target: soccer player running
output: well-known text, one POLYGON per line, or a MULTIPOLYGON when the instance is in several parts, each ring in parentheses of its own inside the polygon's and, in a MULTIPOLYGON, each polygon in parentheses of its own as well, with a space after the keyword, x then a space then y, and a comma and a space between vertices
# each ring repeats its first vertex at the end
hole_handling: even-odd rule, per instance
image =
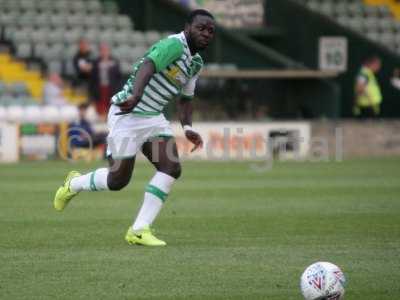
POLYGON ((109 168, 101 168, 87 174, 82 175, 76 171, 71 171, 67 176, 63 185, 57 190, 54 200, 54 206, 57 211, 62 211, 72 199, 82 191, 101 191, 106 190, 117 191, 123 189, 129 182, 134 169, 136 153, 140 150, 156 168, 156 173, 145 189, 144 200, 134 223, 127 231, 125 238, 129 244, 137 244, 151 246, 163 246, 167 244, 153 235, 150 227, 160 211, 174 183, 181 176, 181 167, 179 161, 177 148, 170 125, 162 113, 163 108, 175 97, 179 97, 178 106, 179 116, 186 138, 194 144, 194 150, 202 146, 202 138, 192 127, 192 107, 191 98, 193 97, 196 83, 203 64, 202 58, 197 52, 207 48, 215 33, 215 19, 208 11, 199 9, 191 12, 185 25, 184 31, 161 40, 152 46, 140 60, 133 65, 133 71, 122 90, 113 96, 111 100, 112 104, 108 116, 108 125, 109 131, 107 152, 109 163, 109 168))

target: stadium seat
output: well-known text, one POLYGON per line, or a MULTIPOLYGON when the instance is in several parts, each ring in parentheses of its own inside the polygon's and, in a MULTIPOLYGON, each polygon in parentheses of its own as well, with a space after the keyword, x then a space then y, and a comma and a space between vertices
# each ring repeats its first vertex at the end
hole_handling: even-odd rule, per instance
POLYGON ((99 27, 100 21, 98 16, 96 15, 90 15, 88 16, 83 16, 83 23, 86 29, 99 29, 99 27))
POLYGON ((130 60, 123 60, 125 61, 121 61, 121 70, 123 74, 128 74, 132 72, 132 66, 133 62, 130 60))
POLYGON ((363 8, 363 4, 361 3, 356 2, 354 3, 349 3, 348 8, 349 14, 354 17, 362 17, 364 13, 363 8))
POLYGON ((67 15, 63 14, 54 14, 50 16, 50 23, 53 28, 62 28, 66 26, 67 22, 67 15))
MULTIPOLYGON (((2 39, 4 39, 6 41, 10 41, 12 38, 14 34, 18 29, 18 27, 14 26, 3 26, 2 39)), ((0 26, 0 30, 1 32, 1 28, 0 26)))
POLYGON ((0 81, 0 97, 1 97, 5 94, 7 90, 6 85, 4 82, 0 81))
POLYGON ((48 46, 46 45, 48 44, 42 43, 38 43, 40 44, 35 44, 33 47, 33 56, 38 58, 41 57, 41 56, 46 50, 48 46))
POLYGON ((89 0, 87 3, 87 10, 88 12, 97 14, 101 12, 102 7, 100 2, 96 0, 89 0))
POLYGON ((107 14, 117 14, 118 12, 118 8, 117 4, 113 1, 105 1, 103 4, 103 12, 107 14))
POLYGON ((127 57, 130 59, 131 63, 135 62, 137 60, 143 56, 147 50, 147 47, 143 46, 138 46, 133 48, 132 48, 127 57))
POLYGON ((161 35, 162 38, 165 38, 176 33, 168 31, 167 31, 166 32, 162 32, 161 35))
POLYGON ((25 102, 26 104, 25 97, 27 96, 18 96, 12 95, 10 101, 8 105, 8 109, 11 108, 15 107, 17 106, 23 110, 24 110, 25 102))
POLYGON ((36 100, 35 98, 34 100, 34 98, 30 96, 25 96, 27 97, 23 97, 24 106, 29 106, 36 105, 38 104, 36 100))
POLYGON ((11 84, 10 83, 8 89, 10 94, 11 94, 15 97, 20 97, 29 95, 29 92, 27 87, 25 83, 23 82, 15 82, 11 84))
POLYGON ((84 1, 76 0, 72 1, 69 1, 69 11, 71 11, 73 13, 86 13, 86 5, 84 1))
POLYGON ((74 77, 76 75, 72 59, 66 59, 68 60, 64 60, 63 65, 63 70, 65 75, 70 78, 74 77))
POLYGON ((35 14, 31 12, 27 12, 21 15, 17 18, 17 25, 21 27, 28 26, 33 26, 31 25, 35 22, 36 14, 35 14))
POLYGON ((0 106, 2 107, 6 107, 10 105, 14 102, 14 97, 12 97, 9 95, 4 95, 0 97, 0 106))
MULTIPOLYGON (((193 9, 201 7, 213 12, 217 18, 217 21, 225 26, 232 27, 244 27, 242 26, 258 27, 263 21, 264 9, 263 0, 220 0, 218 1, 185 1, 187 6, 193 9)), ((315 0, 313 1, 307 1, 310 8, 315 9, 320 8, 320 4, 324 6, 325 2, 315 0)), ((176 0, 175 2, 181 3, 184 1, 176 0)))
POLYGON ((27 12, 31 12, 35 10, 36 1, 28 0, 20 0, 19 2, 19 6, 22 11, 27 12))
POLYGON ((349 12, 348 9, 348 5, 345 4, 347 3, 337 3, 339 4, 335 5, 334 10, 335 16, 347 16, 349 12))
POLYGON ((43 13, 50 13, 53 9, 53 2, 55 1, 49 0, 40 0, 35 3, 35 6, 38 12, 43 13))
POLYGON ((318 11, 328 16, 332 16, 333 12, 336 17, 337 22, 343 26, 347 26, 361 33, 365 33, 369 39, 382 43, 386 43, 386 47, 393 49, 393 44, 394 42, 391 33, 396 32, 400 32, 400 23, 394 19, 388 5, 368 5, 359 0, 337 0, 333 1, 329 0, 299 0, 300 3, 304 3, 310 8, 318 11))
POLYGON ((117 48, 113 50, 113 54, 120 60, 127 60, 130 58, 131 52, 133 49, 130 47, 126 45, 122 45, 117 48))
POLYGON ((77 120, 79 114, 77 106, 69 105, 65 107, 60 111, 61 117, 62 119, 67 121, 70 122, 77 120))
POLYGON ((16 54, 17 58, 26 59, 31 57, 32 55, 32 48, 30 43, 19 43, 16 50, 16 54))
POLYGON ((308 1, 307 4, 308 7, 313 10, 318 11, 320 6, 320 2, 315 0, 310 0, 312 1, 308 1))
POLYGON ((361 32, 363 29, 363 23, 361 19, 355 18, 351 18, 353 19, 350 19, 348 23, 349 27, 350 27, 355 30, 361 32))
POLYGON ((30 123, 34 123, 35 124, 40 122, 42 118, 41 119, 42 112, 40 108, 40 107, 32 105, 33 106, 27 106, 25 109, 25 113, 26 117, 25 121, 30 123))
POLYGON ((76 46, 80 37, 85 37, 94 48, 92 52, 94 56, 97 54, 99 42, 106 42, 116 48, 114 52, 125 61, 129 61, 128 69, 132 63, 144 53, 148 46, 160 39, 161 33, 156 31, 142 32, 133 30, 134 25, 129 16, 125 15, 114 15, 119 12, 115 1, 83 0, 0 0, 2 9, 0 13, 0 26, 4 27, 3 37, 14 44, 17 57, 23 59, 38 58, 47 63, 49 69, 60 71, 67 75, 73 75, 73 71, 69 62, 77 51, 76 46))
POLYGON ((17 24, 18 14, 14 12, 7 12, 9 13, 2 11, 0 19, 2 27, 3 26, 16 26, 17 24))
POLYGON ((116 24, 116 20, 115 16, 111 15, 102 15, 100 19, 100 26, 104 29, 112 29, 114 28, 116 24))
POLYGON ((399 33, 400 31, 400 22, 395 21, 393 24, 393 31, 397 33, 399 33))
POLYGON ((49 13, 39 13, 41 14, 37 14, 35 17, 34 23, 33 23, 35 27, 41 27, 48 26, 49 24, 49 20, 51 16, 51 14, 49 13))
POLYGON ((47 37, 47 42, 52 44, 55 43, 62 43, 65 41, 64 36, 65 33, 64 28, 60 27, 62 28, 56 28, 52 30, 49 31, 47 37))
POLYGON ((369 31, 368 33, 367 31, 367 36, 370 40, 375 41, 377 41, 379 37, 380 34, 376 31, 369 31))
POLYGON ((49 105, 46 105, 41 107, 42 119, 45 122, 51 123, 55 123, 62 118, 61 117, 60 109, 57 107, 49 105))
POLYGON ((2 10, 6 12, 13 12, 18 11, 18 5, 17 1, 7 0, 9 1, 3 1, 2 4, 2 10))
POLYGON ((75 54, 77 53, 78 49, 77 45, 75 44, 68 44, 70 45, 66 45, 66 47, 63 52, 63 59, 72 59, 75 54))
POLYGON ((380 5, 378 8, 379 13, 381 17, 385 18, 386 17, 393 17, 392 13, 389 8, 388 6, 384 5, 380 5))
POLYGON ((131 39, 130 40, 129 39, 130 45, 135 46, 139 46, 146 45, 146 39, 143 32, 137 31, 133 31, 131 35, 131 39))
POLYGON ((83 33, 83 37, 91 43, 97 43, 98 37, 100 33, 97 29, 90 29, 83 33))
POLYGON ((124 15, 120 16, 116 19, 116 25, 119 30, 129 30, 133 29, 133 24, 128 16, 124 15))
POLYGON ((100 32, 97 43, 106 43, 110 45, 113 43, 113 37, 114 31, 109 29, 108 30, 104 30, 100 32))
POLYGON ((18 29, 14 30, 11 36, 10 37, 11 40, 17 45, 21 43, 29 43, 31 40, 31 36, 32 30, 27 28, 23 28, 19 30, 18 29))
POLYGON ((81 36, 81 31, 75 29, 71 29, 64 32, 63 39, 64 37, 64 43, 69 44, 76 44, 79 40, 81 36))
POLYGON ((115 32, 113 35, 113 45, 116 46, 124 44, 128 41, 130 37, 131 31, 127 30, 122 30, 115 32))
POLYGON ((43 28, 45 29, 38 30, 34 30, 31 34, 31 39, 32 43, 36 44, 41 43, 45 43, 47 42, 47 38, 48 32, 49 32, 47 28, 43 28))
POLYGON ((56 60, 61 61, 63 57, 64 45, 62 44, 54 44, 46 48, 41 56, 47 61, 51 61, 56 60))
POLYGON ((161 37, 160 33, 157 31, 146 31, 144 35, 146 42, 149 45, 151 45, 159 40, 161 37))
POLYGON ((20 106, 19 103, 15 103, 19 100, 15 99, 12 104, 9 105, 6 111, 7 111, 6 118, 8 121, 15 122, 20 122, 22 119, 25 113, 23 107, 20 106))
POLYGON ((73 2, 76 2, 74 1, 62 0, 58 0, 53 2, 53 10, 58 13, 64 13, 70 11, 70 7, 71 7, 73 2))
POLYGON ((47 62, 48 68, 48 72, 50 73, 54 73, 61 74, 63 69, 62 65, 62 61, 60 60, 50 60, 47 62))
POLYGON ((390 48, 393 48, 395 44, 396 39, 396 35, 393 33, 384 33, 379 35, 379 41, 390 48))
POLYGON ((395 28, 393 20, 390 18, 383 18, 378 21, 378 23, 379 29, 383 32, 392 32, 396 31, 393 29, 395 28))
POLYGON ((337 20, 341 25, 345 26, 349 26, 349 22, 351 19, 347 16, 341 16, 337 18, 337 20))
POLYGON ((379 16, 379 8, 376 6, 368 5, 364 5, 363 7, 364 11, 364 15, 367 17, 372 18, 370 17, 378 18, 379 16))
POLYGON ((85 16, 82 14, 74 14, 69 16, 68 17, 66 21, 67 21, 66 23, 69 28, 80 27, 86 25, 85 20, 85 16))
POLYGON ((334 16, 334 8, 333 3, 327 2, 326 3, 324 2, 321 6, 320 4, 319 11, 320 11, 324 14, 325 14, 329 16, 334 16))

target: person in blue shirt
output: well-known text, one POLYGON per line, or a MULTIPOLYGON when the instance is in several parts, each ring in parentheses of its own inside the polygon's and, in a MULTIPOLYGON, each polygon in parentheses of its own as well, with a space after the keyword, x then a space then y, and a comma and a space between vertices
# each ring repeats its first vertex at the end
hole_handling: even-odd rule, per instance
POLYGON ((101 145, 106 145, 106 133, 95 133, 90 122, 86 119, 86 115, 87 111, 89 105, 85 103, 78 106, 79 111, 79 120, 70 124, 68 133, 70 145, 70 147, 75 148, 92 148, 97 147, 101 145))

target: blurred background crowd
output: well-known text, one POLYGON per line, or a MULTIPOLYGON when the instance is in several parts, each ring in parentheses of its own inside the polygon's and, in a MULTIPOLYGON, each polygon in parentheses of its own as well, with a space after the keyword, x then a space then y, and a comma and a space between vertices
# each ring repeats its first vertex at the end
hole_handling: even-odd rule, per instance
POLYGON ((355 81, 367 61, 375 54, 383 64, 383 74, 375 73, 378 77, 377 84, 384 82, 382 99, 388 106, 378 113, 384 117, 394 116, 393 104, 398 74, 395 63, 400 51, 400 23, 397 19, 400 10, 396 1, 360 0, 343 1, 313 0, 296 1, 228 0, 196 0, 150 1, 144 4, 139 1, 63 0, 49 1, 43 0, 0 0, 1 11, 0 16, 0 106, 45 104, 59 106, 73 104, 89 103, 101 120, 105 119, 110 97, 120 88, 130 72, 133 63, 144 54, 147 48, 155 42, 181 28, 188 9, 207 8, 217 17, 221 36, 205 55, 207 64, 205 74, 199 83, 198 119, 237 119, 351 117, 357 115, 353 105, 357 103, 355 91, 355 81), (307 76, 294 72, 288 74, 270 73, 254 76, 242 72, 250 69, 267 70, 292 70, 336 71, 330 76, 316 73, 307 76), (324 36, 344 37, 332 47, 322 45, 324 36), (309 28, 311 20, 321 25, 319 29, 312 30, 307 40, 302 37, 309 28), (288 17, 295 10, 297 16, 288 17), (354 51, 357 43, 360 49, 354 51), (311 103, 315 98, 318 104, 311 103))

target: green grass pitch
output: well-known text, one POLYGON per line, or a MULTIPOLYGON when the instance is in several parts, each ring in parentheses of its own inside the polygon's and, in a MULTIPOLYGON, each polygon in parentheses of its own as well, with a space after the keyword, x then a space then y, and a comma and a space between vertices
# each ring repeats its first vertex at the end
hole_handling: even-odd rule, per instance
POLYGON ((330 261, 340 266, 347 277, 346 299, 380 300, 400 298, 400 158, 384 158, 325 163, 295 162, 274 164, 272 171, 256 173, 247 162, 218 163, 202 162, 183 162, 183 177, 176 185, 155 225, 156 235, 168 242, 166 248, 145 248, 126 244, 123 237, 141 203, 144 187, 154 172, 148 163, 139 162, 129 187, 120 192, 81 193, 62 214, 55 212, 51 206, 54 192, 69 169, 87 171, 100 165, 95 164, 56 162, 23 163, 16 165, 0 165, 0 299, 272 299, 300 299, 299 278, 306 266, 318 260, 330 261))

